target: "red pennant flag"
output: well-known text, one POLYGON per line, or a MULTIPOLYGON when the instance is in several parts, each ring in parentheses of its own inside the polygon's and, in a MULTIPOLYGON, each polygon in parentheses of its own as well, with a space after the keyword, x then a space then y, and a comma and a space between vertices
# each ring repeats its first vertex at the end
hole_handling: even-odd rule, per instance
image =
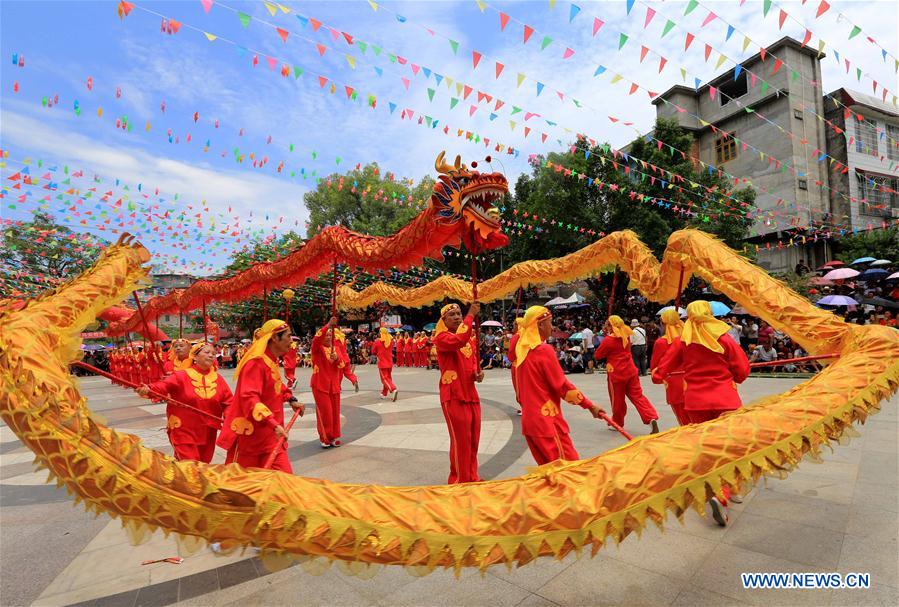
POLYGON ((309 20, 313 27, 313 30, 317 32, 320 27, 321 27, 322 23, 322 22, 310 17, 309 20))
POLYGON ((825 0, 821 0, 818 8, 816 14, 816 19, 818 18, 828 10, 830 9, 829 3, 825 0))
POLYGON ((656 13, 657 12, 653 9, 647 6, 647 8, 644 25, 644 29, 647 27, 654 17, 656 13))
POLYGON ((278 27, 275 27, 276 31, 280 37, 281 37, 282 41, 286 43, 289 33, 288 31, 278 27))
POLYGON ((777 72, 783 64, 783 62, 781 59, 777 59, 775 63, 774 68, 772 72, 772 75, 777 73, 777 72))
POLYGON ((646 47, 641 45, 640 58, 640 62, 642 63, 645 58, 647 54, 649 49, 646 47))
POLYGON ((320 56, 323 56, 326 51, 327 50, 325 46, 319 43, 316 43, 316 45, 317 49, 320 54, 320 56))
POLYGON ((639 88, 638 84, 634 83, 632 83, 631 86, 629 93, 629 95, 631 95, 635 93, 639 88))
POLYGON ((784 23, 787 17, 787 13, 782 9, 780 9, 779 16, 779 29, 782 29, 784 23))
POLYGON ((497 99, 494 111, 498 111, 504 104, 503 100, 497 99))
POLYGON ((603 25, 604 25, 604 21, 598 18, 594 18, 593 29, 593 33, 591 34, 595 37, 598 32, 603 25))
POLYGON ((685 40, 685 51, 688 50, 693 41, 695 37, 693 34, 688 32, 686 35, 685 40))
POLYGON ((119 4, 117 8, 117 13, 120 19, 124 19, 124 17, 129 15, 135 4, 122 0, 119 4))
POLYGON ((667 60, 665 57, 661 57, 660 59, 658 71, 661 73, 665 66, 667 62, 667 60))
POLYGON ((472 51, 473 65, 473 69, 476 69, 480 61, 482 56, 481 53, 480 53, 476 51, 472 51))
POLYGON ((341 32, 341 33, 345 39, 348 45, 353 45, 353 37, 352 35, 345 32, 341 32))
POLYGON ((807 29, 803 40, 802 45, 803 47, 807 45, 810 40, 812 35, 811 31, 807 29))
POLYGON ((764 62, 766 57, 767 49, 765 48, 761 48, 760 51, 760 60, 764 62))
POLYGON ((468 99, 466 98, 470 95, 473 90, 472 86, 464 85, 463 94, 463 99, 468 99))
POLYGON ((531 130, 530 127, 524 127, 525 138, 526 137, 529 135, 529 134, 531 130))
POLYGON ((321 88, 324 88, 328 81, 328 78, 327 78, 323 76, 319 76, 318 78, 320 85, 321 88))
POLYGON ((712 48, 709 44, 705 44, 704 53, 705 61, 708 61, 712 48))
POLYGON ((504 68, 504 65, 498 62, 496 62, 495 67, 495 77, 498 79, 500 75, 504 68))
POLYGON ((502 12, 499 12, 501 31, 504 31, 504 29, 508 23, 510 18, 509 15, 506 14, 502 12))
POLYGON ((525 24, 523 28, 523 43, 526 44, 534 32, 534 29, 529 26, 525 24))
POLYGON ((542 133, 541 136, 541 142, 545 142, 547 138, 547 134, 546 133, 542 133))
POLYGON ((351 98, 354 92, 353 88, 347 85, 345 85, 345 91, 348 98, 351 98))

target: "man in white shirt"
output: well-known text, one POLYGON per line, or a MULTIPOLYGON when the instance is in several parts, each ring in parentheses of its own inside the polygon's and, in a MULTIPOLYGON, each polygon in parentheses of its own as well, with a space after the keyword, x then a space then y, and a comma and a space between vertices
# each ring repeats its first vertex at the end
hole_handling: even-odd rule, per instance
POLYGON ((750 363, 757 362, 770 362, 778 359, 777 352, 770 341, 765 343, 760 343, 754 350, 750 358, 750 363))
POLYGON ((631 319, 631 327, 633 331, 630 337, 631 349, 632 357, 640 375, 642 376, 647 374, 647 364, 646 357, 647 345, 646 332, 637 319, 631 319))
POLYGON ((582 345, 586 354, 587 368, 584 373, 593 373, 593 369, 594 339, 594 335, 592 331, 589 327, 585 326, 581 333, 582 333, 582 345))
POLYGON ((736 316, 732 316, 729 322, 730 328, 727 333, 727 334, 731 336, 737 344, 741 344, 741 338, 743 329, 736 316))

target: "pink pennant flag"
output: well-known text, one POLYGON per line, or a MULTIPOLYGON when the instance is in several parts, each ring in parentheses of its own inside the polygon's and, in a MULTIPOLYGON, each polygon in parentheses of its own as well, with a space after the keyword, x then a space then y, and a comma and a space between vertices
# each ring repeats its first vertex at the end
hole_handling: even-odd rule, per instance
POLYGON ((473 69, 476 69, 482 57, 482 54, 476 51, 472 51, 473 67, 473 69))
POLYGON ((403 77, 402 76, 401 80, 403 83, 403 84, 407 91, 409 90, 410 82, 409 78, 403 77))
POLYGON ((817 9, 816 15, 816 19, 818 18, 828 10, 830 9, 830 4, 825 0, 821 0, 821 1, 817 9))
POLYGON ((644 25, 644 29, 647 27, 654 17, 656 13, 657 12, 653 9, 647 6, 647 8, 644 25))
POLYGON ((695 38, 693 34, 688 32, 686 35, 685 40, 685 51, 689 49, 690 46, 695 38))
POLYGON ((473 115, 477 110, 478 109, 476 105, 472 105, 470 106, 469 115, 470 117, 473 116, 473 115))
POLYGON ((525 24, 523 27, 523 43, 526 44, 534 32, 534 29, 529 26, 525 24))
POLYGON ((286 43, 286 41, 289 35, 288 31, 278 27, 275 27, 276 31, 281 38, 284 43, 286 43))
POLYGON ((717 18, 716 14, 710 11, 707 16, 704 20, 701 25, 701 27, 704 27, 717 18))
POLYGON ((603 25, 604 25, 604 21, 598 18, 594 18, 593 29, 592 35, 595 37, 598 32, 603 25))
POLYGON ((496 62, 495 67, 495 76, 497 80, 504 69, 504 65, 498 62, 496 62))
POLYGON ((717 91, 716 87, 710 86, 709 89, 709 95, 712 100, 714 100, 716 96, 717 92, 717 91))
POLYGON ((501 31, 504 31, 504 29, 508 23, 510 18, 509 15, 506 14, 502 12, 499 12, 500 23, 501 31))
MULTIPOLYGON (((213 4, 213 0, 200 0, 205 13, 209 13, 211 9, 213 4)), ((819 10, 820 12, 820 7, 819 10)))
POLYGON ((267 61, 268 65, 271 70, 274 70, 276 65, 277 61, 275 58, 271 57, 267 57, 267 61))
POLYGON ((563 54, 563 59, 567 59, 571 57, 571 56, 576 53, 570 48, 566 48, 566 49, 563 54))
POLYGON ((779 16, 779 29, 782 29, 784 23, 788 15, 787 14, 783 9, 780 9, 779 16))

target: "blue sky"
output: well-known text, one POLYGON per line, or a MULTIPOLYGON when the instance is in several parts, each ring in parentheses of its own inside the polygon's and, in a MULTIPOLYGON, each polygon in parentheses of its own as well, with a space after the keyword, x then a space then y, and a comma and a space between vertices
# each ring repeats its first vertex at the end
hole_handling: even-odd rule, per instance
MULTIPOLYGON (((871 93, 870 77, 893 90, 899 88, 891 57, 884 63, 880 47, 897 56, 897 2, 833 2, 822 18, 814 18, 819 1, 777 3, 765 19, 761 2, 704 2, 684 17, 685 2, 636 2, 628 16, 625 2, 489 2, 483 13, 475 2, 383 2, 374 12, 369 2, 281 2, 272 16, 264 2, 215 1, 208 15, 200 1, 137 2, 130 15, 120 21, 115 2, 0 1, 2 71, 0 71, 0 145, 10 154, 3 169, 4 186, 25 158, 102 176, 102 187, 143 204, 201 214, 202 230, 191 224, 190 245, 172 257, 160 257, 169 268, 208 271, 225 263, 238 234, 296 228, 302 231, 307 214, 301 198, 317 176, 377 160, 388 171, 417 179, 433 172, 433 158, 443 148, 468 160, 499 159, 492 166, 514 180, 527 169, 527 155, 561 149, 556 140, 571 141, 574 131, 621 146, 651 126, 655 111, 644 91, 628 96, 628 83, 611 84, 611 70, 660 93, 681 80, 680 67, 705 81, 734 64, 728 59, 716 70, 717 53, 706 63, 701 43, 709 42, 729 58, 739 60, 787 34, 801 39, 805 29, 790 18, 780 32, 777 20, 779 6, 827 41, 824 92, 845 86, 871 93), (468 129, 492 140, 489 149, 455 136, 455 129, 468 129), (743 53, 741 33, 725 41, 728 23, 750 36, 754 43, 743 53), (834 48, 853 62, 853 76, 847 76, 831 53, 834 48), (465 82, 476 90, 465 100, 445 78, 465 82), (163 16, 182 23, 177 34, 160 31, 163 16), (693 31, 698 38, 688 52, 683 51, 684 30, 693 31), (528 44, 522 45, 522 22, 537 29, 528 44), (494 151, 499 141, 520 151, 517 157, 494 151), (848 16, 864 33, 848 41, 848 16), (505 101, 497 110, 493 101, 477 100, 477 90, 505 101), (422 114, 439 121, 437 129, 416 124, 422 114), (667 17, 679 24, 664 38, 659 37, 667 17), (128 117, 132 131, 115 128, 116 118, 128 117), (58 96, 58 106, 42 108, 42 98, 58 96), (504 31, 500 32, 499 10, 511 17, 504 31), (345 84, 357 91, 358 101, 347 100, 345 84), (609 114, 633 123, 632 128, 606 119, 609 114), (658 13, 644 30, 647 6, 658 13), (646 62, 639 61, 641 43, 651 50, 646 62), (257 160, 268 157, 262 169, 252 167, 251 152, 257 160), (12 66, 12 54, 24 56, 25 66, 12 66), (669 59, 659 75, 657 51, 669 59), (866 72, 860 83, 853 77, 856 64, 866 72), (702 27, 710 9, 721 16, 702 27), (374 111, 365 102, 371 93, 378 99, 374 111), (405 58, 406 65, 389 61, 390 53, 405 58), (484 55, 474 70, 472 50, 484 55), (276 69, 270 71, 266 55, 277 58, 276 69), (406 108, 414 111, 412 120, 399 118, 406 108), (594 76, 598 63, 607 67, 608 73, 594 76), (595 17, 605 22, 593 37, 595 17), (279 75, 283 64, 291 69, 288 78, 279 75), (246 28, 237 10, 251 17, 246 28), (630 36, 619 51, 620 33, 630 36), (310 17, 324 24, 315 32, 310 17), (329 78, 324 88, 319 83, 319 74, 329 78), (275 26, 288 32, 283 42, 275 26), (496 79, 496 60, 504 64, 496 79), (545 35, 553 40, 541 51, 545 35), (459 43, 455 54, 448 38, 459 43)), ((155 254, 173 255, 170 242, 148 234, 153 225, 129 228, 146 234, 142 239, 155 254)), ((37 197, 11 208, 0 204, 5 219, 21 217, 40 203, 37 197)))

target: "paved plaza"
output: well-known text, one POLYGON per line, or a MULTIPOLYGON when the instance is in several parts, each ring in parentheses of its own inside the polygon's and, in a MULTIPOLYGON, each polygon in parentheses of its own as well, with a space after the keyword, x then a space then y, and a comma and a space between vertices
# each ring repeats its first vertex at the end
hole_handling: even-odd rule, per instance
MULTIPOLYGON (((653 526, 615 546, 611 543, 594 558, 544 559, 516 570, 493 566, 484 574, 465 570, 459 579, 442 570, 417 578, 401 568, 383 568, 369 580, 317 562, 300 564, 275 572, 267 571, 253 551, 222 557, 203 547, 194 552, 160 533, 133 547, 117 521, 83 512, 63 490, 44 484, 47 472, 33 472, 32 455, 5 426, 0 429, 0 605, 15 605, 361 605, 744 605, 899 605, 897 429, 897 397, 858 429, 860 436, 824 455, 822 464, 806 460, 784 480, 768 479, 731 508, 731 525, 724 529, 690 511, 681 523, 669 516, 664 534, 653 526), (743 590, 740 572, 870 572, 870 590, 743 590), (141 561, 183 555, 183 565, 161 563, 142 566, 141 561)), ((395 369, 394 376, 401 393, 396 403, 380 401, 376 369, 359 367, 361 392, 343 391, 344 447, 324 451, 318 444, 312 407, 291 434, 289 454, 297 474, 342 482, 399 485, 441 484, 447 479, 449 442, 437 395, 437 371, 395 369)), ((479 468, 484 479, 513 478, 534 464, 523 439, 507 370, 490 370, 479 388, 483 404, 479 468)), ((99 378, 83 378, 80 383, 92 409, 116 429, 140 436, 146 446, 171 453, 164 430, 163 409, 99 378)), ((576 407, 564 410, 582 458, 622 445, 622 438, 576 407)), ((795 379, 751 378, 740 389, 745 402, 785 390, 798 383, 795 379)), ((571 376, 574 382, 599 403, 607 403, 605 374, 571 376)), ((643 378, 643 388, 660 412, 662 429, 674 426, 674 416, 664 403, 663 389, 643 378)), ((634 435, 648 431, 631 408, 625 428, 634 435)), ((298 370, 299 386, 308 386, 309 369, 298 370)), ((304 388, 300 399, 308 404, 312 399, 304 388)))

